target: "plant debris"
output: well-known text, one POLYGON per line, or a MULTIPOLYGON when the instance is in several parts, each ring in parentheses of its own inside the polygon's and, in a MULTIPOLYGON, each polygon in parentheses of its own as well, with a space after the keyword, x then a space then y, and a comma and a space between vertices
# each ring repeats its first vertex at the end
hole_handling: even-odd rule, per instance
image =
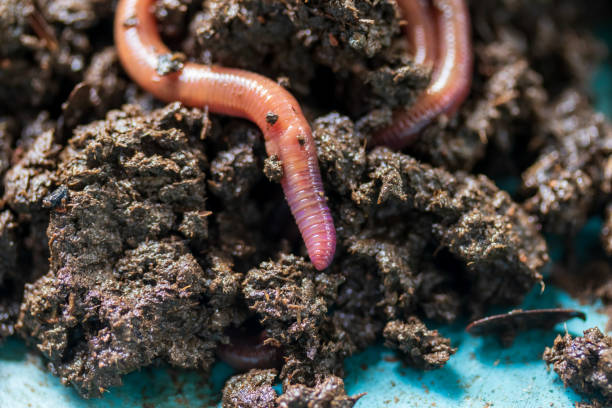
POLYGON ((544 352, 543 357, 547 364, 552 364, 555 372, 559 375, 565 386, 569 386, 579 393, 592 397, 600 398, 606 407, 612 403, 612 337, 602 334, 597 327, 585 330, 583 337, 578 336, 574 338, 568 334, 564 336, 557 336, 552 347, 547 347, 544 352))
POLYGON ((504 346, 510 346, 518 333, 533 329, 550 330, 557 324, 573 318, 579 318, 586 321, 586 316, 583 312, 572 309, 562 309, 559 308, 555 309, 513 310, 504 314, 489 316, 472 322, 467 326, 466 331, 475 336, 492 335, 497 336, 504 346))

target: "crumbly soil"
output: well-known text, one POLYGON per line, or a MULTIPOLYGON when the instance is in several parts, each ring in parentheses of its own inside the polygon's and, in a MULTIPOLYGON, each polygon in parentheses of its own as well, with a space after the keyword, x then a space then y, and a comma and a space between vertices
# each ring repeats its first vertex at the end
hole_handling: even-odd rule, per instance
POLYGON ((223 392, 223 405, 229 407, 252 408, 276 408, 275 402, 277 397, 277 393, 272 387, 277 375, 276 370, 258 370, 254 369, 244 374, 234 376, 226 382, 223 392))
POLYGON ((229 380, 224 391, 224 406, 351 407, 358 398, 345 395, 342 359, 382 339, 410 365, 424 369, 442 367, 456 351, 450 340, 427 328, 428 322, 452 323, 460 317, 480 318, 490 305, 515 305, 538 282, 549 257, 543 233, 557 234, 568 243, 592 215, 603 218, 601 255, 595 261, 608 262, 612 251, 612 125, 593 109, 586 93, 591 73, 606 51, 589 30, 610 7, 606 0, 591 2, 588 10, 576 1, 470 0, 476 65, 471 95, 455 117, 437 119, 406 152, 364 148, 375 130, 389 123, 394 108, 411 103, 427 84, 431 72, 412 63, 394 0, 283 1, 237 0, 157 0, 155 10, 165 42, 191 60, 254 70, 278 81, 298 98, 313 128, 325 189, 337 229, 338 247, 332 266, 320 273, 310 263, 278 183, 283 171, 278 158, 267 158, 260 131, 249 122, 174 103, 164 105, 135 85, 121 69, 112 41, 113 2, 101 0, 0 0, 0 338, 16 333, 44 354, 53 372, 85 397, 99 397, 107 387, 119 385, 123 375, 158 361, 207 372, 214 362, 217 345, 228 341, 227 329, 255 321, 268 332, 269 340, 284 351, 280 371, 254 371, 229 380), (511 195, 493 182, 514 177, 521 186, 511 195), (278 398, 269 384, 280 379, 285 393, 278 398))
POLYGON ((579 393, 597 397, 606 406, 612 405, 612 337, 602 334, 598 327, 585 330, 583 337, 578 336, 574 338, 569 334, 557 336, 552 347, 547 347, 544 352, 543 358, 548 365, 552 365, 555 372, 559 375, 565 386, 569 386, 579 393))

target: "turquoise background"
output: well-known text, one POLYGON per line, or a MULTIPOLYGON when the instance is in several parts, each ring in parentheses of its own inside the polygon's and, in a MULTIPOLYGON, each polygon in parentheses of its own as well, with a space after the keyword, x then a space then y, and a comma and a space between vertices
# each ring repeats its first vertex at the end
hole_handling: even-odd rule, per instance
MULTIPOLYGON (((539 286, 532 291, 520 307, 525 308, 567 307, 580 309, 587 314, 587 322, 576 319, 557 325, 553 331, 533 331, 519 335, 510 348, 502 349, 494 338, 473 338, 464 332, 465 321, 449 326, 442 326, 438 329, 451 339, 458 351, 444 368, 426 373, 406 367, 396 360, 393 353, 380 346, 371 347, 345 361, 346 374, 345 383, 348 394, 367 393, 357 404, 357 408, 408 407, 465 408, 490 406, 498 408, 533 407, 570 407, 582 399, 570 389, 565 389, 552 370, 548 371, 540 356, 544 347, 551 345, 557 333, 581 334, 584 329, 595 326, 604 329, 608 317, 598 312, 601 304, 581 305, 558 289, 548 286, 541 295, 539 286)), ((125 376, 123 386, 113 388, 101 399, 83 401, 71 387, 62 386, 58 379, 48 372, 41 357, 27 347, 18 338, 10 338, 0 346, 0 408, 93 407, 154 408, 219 407, 221 387, 233 371, 222 362, 215 366, 209 380, 196 371, 179 370, 169 367, 149 367, 125 376)), ((594 96, 598 108, 612 117, 612 65, 608 59, 594 78, 594 96)), ((602 220, 592 219, 578 239, 586 249, 598 245, 597 236, 602 220)), ((550 238, 553 258, 559 254, 555 239, 550 238)), ((600 33, 606 40, 612 40, 612 29, 600 33)))
MULTIPOLYGON (((502 349, 494 338, 474 338, 464 332, 465 322, 453 326, 440 327, 441 332, 451 338, 458 351, 444 368, 435 371, 423 372, 406 367, 396 360, 393 353, 380 346, 373 347, 348 359, 345 363, 346 374, 345 384, 348 394, 368 392, 357 404, 358 408, 398 407, 435 407, 439 408, 472 407, 483 408, 488 402, 493 407, 570 407, 581 398, 569 389, 565 389, 554 372, 548 371, 540 356, 545 346, 551 345, 557 333, 565 333, 564 324, 559 324, 554 331, 534 331, 521 334, 510 348, 502 349)), ((179 370, 168 367, 147 368, 127 375, 123 386, 111 389, 102 399, 84 400, 70 387, 63 387, 57 378, 46 371, 41 357, 25 347, 22 341, 10 338, 0 349, 0 407, 26 408, 63 407, 78 408, 87 407, 130 408, 134 407, 153 408, 215 407, 219 405, 221 387, 232 371, 227 365, 220 363, 215 366, 210 382, 196 371, 179 370)), ((542 295, 537 287, 524 302, 522 308, 553 307, 573 307, 585 311, 588 317, 586 322, 576 319, 566 322, 567 330, 573 334, 581 334, 582 330, 595 326, 604 327, 608 317, 596 312, 600 305, 581 305, 560 290, 549 286, 542 295)))

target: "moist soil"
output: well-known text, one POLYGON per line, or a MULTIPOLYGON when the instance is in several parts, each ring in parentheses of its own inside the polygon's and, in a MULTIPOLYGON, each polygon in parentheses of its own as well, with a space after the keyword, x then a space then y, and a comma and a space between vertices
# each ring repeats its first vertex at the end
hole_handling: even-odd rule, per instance
MULTIPOLYGON (((86 398, 100 397, 106 388, 120 385, 122 376, 158 361, 207 373, 216 359, 217 346, 230 342, 229 332, 245 325, 264 331, 283 357, 279 370, 256 370, 230 378, 223 392, 225 407, 351 407, 360 396, 347 397, 342 381, 344 358, 382 339, 407 364, 422 369, 442 368, 456 350, 448 339, 426 325, 482 317, 491 305, 518 305, 530 289, 540 283, 549 257, 544 234, 560 236, 568 244, 593 215, 603 218, 600 251, 588 261, 609 266, 594 284, 612 281, 612 125, 592 107, 588 91, 591 75, 607 51, 589 30, 612 12, 606 1, 470 0, 475 64, 472 91, 456 116, 437 118, 405 152, 365 148, 375 131, 390 123, 392 110, 411 103, 427 84, 432 72, 412 62, 396 3, 390 0, 279 1, 237 0, 157 0, 154 10, 165 42, 185 59, 253 70, 278 81, 297 97, 313 129, 325 190, 337 230, 338 245, 334 261, 326 271, 316 271, 310 263, 278 183, 283 169, 277 157, 266 158, 261 132, 249 122, 174 103, 162 104, 133 83, 119 65, 112 37, 113 2, 101 0, 0 0, 0 338, 17 334, 45 356, 52 372, 86 398), (498 188, 494 180, 517 179, 519 187, 510 193, 498 188), (271 385, 280 379, 285 394, 278 396, 271 385)), ((586 370, 570 374, 555 365, 570 385, 587 394, 605 389, 584 386, 586 370)), ((574 275, 579 268, 569 255, 554 268, 574 275)), ((559 350, 573 340, 563 338, 553 346, 559 350)), ((612 289, 595 295, 612 299, 612 289)), ((610 364, 600 366, 610 379, 610 364)), ((597 337, 597 347, 611 347, 597 337)))

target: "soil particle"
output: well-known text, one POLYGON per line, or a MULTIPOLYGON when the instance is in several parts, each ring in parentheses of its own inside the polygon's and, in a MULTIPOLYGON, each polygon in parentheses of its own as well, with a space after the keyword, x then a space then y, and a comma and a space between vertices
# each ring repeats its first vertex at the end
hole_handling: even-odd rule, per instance
POLYGON ((90 64, 84 74, 83 81, 76 84, 66 100, 62 105, 62 113, 58 120, 58 139, 63 140, 69 136, 76 125, 86 123, 103 118, 110 109, 119 107, 126 88, 126 82, 119 75, 118 59, 114 48, 109 47, 95 54, 91 58, 90 64))
POLYGON ((64 186, 60 186, 44 198, 43 197, 42 203, 43 207, 49 209, 58 209, 58 211, 64 211, 68 200, 69 200, 69 193, 68 189, 64 186))
POLYGON ((10 211, 6 210, 0 213, 0 276, 0 283, 2 283, 6 277, 16 272, 17 252, 17 246, 15 232, 17 226, 14 217, 10 211))
POLYGON ((530 212, 538 215, 546 230, 558 234, 575 234, 585 223, 587 218, 593 211, 612 199, 612 172, 606 171, 612 152, 612 127, 600 113, 595 113, 582 94, 572 88, 563 93, 546 112, 550 120, 546 122, 548 138, 544 141, 545 145, 536 161, 522 174, 523 188, 528 197, 524 207, 530 212))
POLYGON ((299 342, 304 349, 307 355, 314 357, 318 340, 319 327, 327 314, 328 308, 336 297, 337 289, 343 280, 340 276, 323 272, 318 272, 302 258, 291 255, 281 255, 279 262, 264 262, 257 268, 251 270, 247 273, 243 285, 243 292, 249 308, 260 316, 260 321, 267 331, 269 336, 284 345, 290 345, 299 342))
POLYGON ((254 185, 261 178, 258 159, 255 155, 252 147, 245 144, 241 144, 219 153, 211 163, 210 170, 212 179, 207 181, 211 192, 229 204, 239 202, 241 198, 244 199, 254 185))
POLYGON ((4 200, 10 208, 19 213, 27 214, 41 209, 43 200, 51 191, 56 179, 55 172, 56 161, 61 147, 54 143, 54 131, 46 131, 37 138, 17 164, 12 167, 6 174, 4 178, 4 200))
POLYGON ((365 139, 355 131, 353 122, 347 117, 334 112, 316 119, 313 125, 313 133, 317 148, 317 152, 321 170, 331 187, 328 191, 334 191, 345 196, 349 195, 357 189, 358 185, 363 178, 366 166, 365 147, 365 139))
POLYGON ((22 46, 22 37, 28 30, 27 16, 34 12, 34 7, 31 1, 21 0, 5 0, 0 2, 0 55, 5 56, 14 52, 22 46))
POLYGON ((264 173, 268 179, 272 182, 280 182, 283 176, 282 162, 277 155, 273 155, 266 158, 264 162, 264 173))
POLYGON ((382 331, 385 321, 384 316, 381 311, 380 298, 380 284, 375 270, 366 263, 350 258, 343 261, 340 268, 346 275, 346 281, 339 289, 338 297, 336 303, 338 307, 331 317, 331 326, 336 337, 343 340, 336 345, 342 353, 351 354, 356 351, 374 343, 382 331))
POLYGON ((564 336, 557 336, 552 347, 544 350, 543 358, 548 365, 552 364, 554 370, 562 380, 565 386, 569 386, 579 393, 598 399, 602 398, 606 406, 612 403, 612 337, 602 334, 597 327, 585 330, 583 337, 578 336, 574 338, 568 334, 564 336))
POLYGON ((574 408, 604 408, 604 407, 599 401, 595 400, 588 402, 576 402, 574 406, 576 407, 574 408))
POLYGON ((202 211, 188 211, 183 214, 183 218, 178 228, 179 231, 188 239, 197 244, 197 246, 202 246, 209 237, 208 220, 212 212, 204 210, 202 211))
MULTIPOLYGON (((5 172, 11 166, 12 149, 13 143, 16 136, 16 124, 14 120, 7 118, 0 118, 0 179, 2 178, 5 172)), ((0 194, 2 194, 4 189, 3 183, 0 183, 0 194)))
POLYGON ((609 204, 606 211, 606 215, 602 229, 602 241, 604 248, 608 255, 612 256, 612 204, 609 204))
POLYGON ((165 76, 171 73, 182 71, 184 64, 186 58, 184 54, 180 53, 168 53, 159 55, 156 68, 156 73, 161 76, 165 76))
POLYGON ((417 368, 426 370, 438 368, 444 366, 451 356, 458 349, 450 347, 450 339, 445 338, 440 335, 437 330, 428 330, 426 327, 418 318, 411 316, 404 322, 396 320, 388 322, 384 329, 383 334, 385 341, 385 346, 399 351, 402 359, 409 365, 417 368))
POLYGON ((55 22, 81 30, 93 27, 102 19, 112 16, 112 6, 106 0, 43 0, 39 2, 50 22, 55 22))
MULTIPOLYGON (((451 134, 445 133, 443 137, 437 136, 433 140, 423 139, 424 146, 419 145, 415 148, 423 152, 433 151, 435 155, 430 157, 432 162, 442 164, 446 167, 469 169, 479 160, 485 157, 487 144, 491 143, 494 149, 509 154, 514 147, 511 137, 525 127, 524 122, 529 121, 536 109, 546 101, 547 95, 542 87, 540 75, 532 69, 519 52, 501 57, 495 54, 513 47, 512 39, 506 39, 506 42, 489 44, 476 51, 491 72, 482 85, 483 96, 467 116, 466 125, 472 132, 458 138, 451 134)), ((494 175, 502 175, 500 167, 517 171, 514 159, 497 164, 492 170, 494 175)))
POLYGON ((274 125, 277 121, 279 117, 279 116, 270 111, 266 115, 266 122, 271 125, 274 125))
POLYGON ((344 384, 341 378, 334 376, 329 376, 321 379, 314 387, 309 387, 299 384, 286 387, 283 394, 277 399, 278 408, 307 408, 311 407, 322 408, 352 408, 362 395, 352 396, 347 396, 344 389, 344 384))
POLYGON ((276 408, 275 401, 277 397, 276 391, 272 387, 277 374, 276 370, 271 369, 269 370, 251 370, 245 374, 233 376, 227 381, 223 389, 223 398, 222 400, 223 408, 276 408))

